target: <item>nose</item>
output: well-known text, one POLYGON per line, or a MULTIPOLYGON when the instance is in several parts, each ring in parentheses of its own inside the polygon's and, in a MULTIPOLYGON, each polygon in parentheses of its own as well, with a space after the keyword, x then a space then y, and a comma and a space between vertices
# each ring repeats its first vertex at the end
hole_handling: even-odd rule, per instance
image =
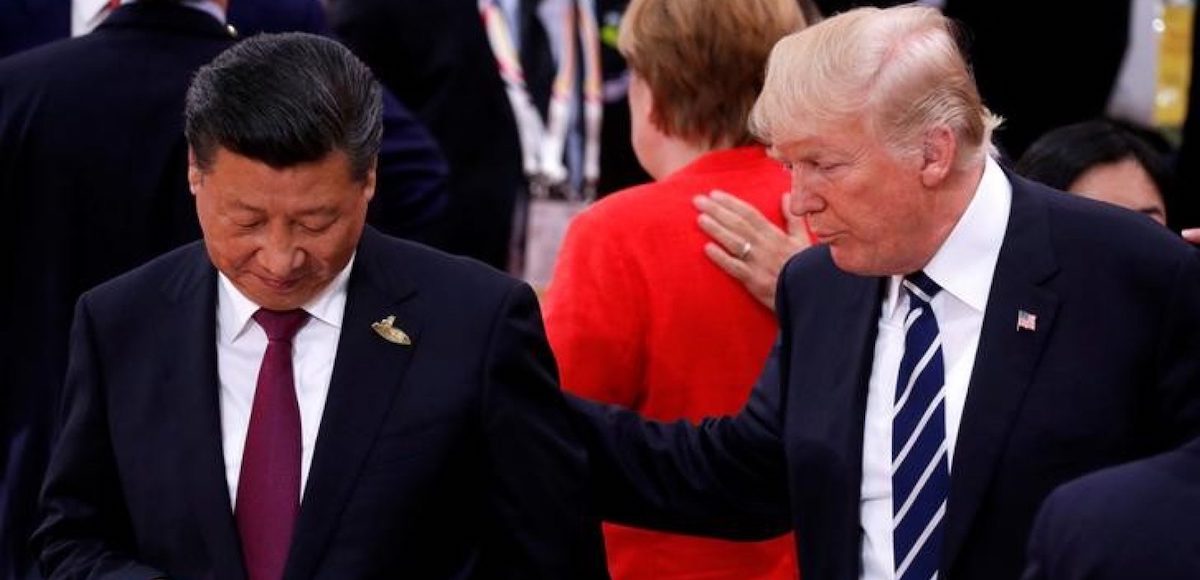
POLYGON ((819 189, 812 183, 813 179, 808 179, 808 172, 798 166, 793 168, 791 180, 790 212, 796 215, 805 215, 821 211, 825 208, 825 199, 818 193, 819 189))
POLYGON ((286 227, 273 227, 268 232, 265 239, 258 252, 259 263, 271 277, 279 279, 288 279, 292 273, 303 265, 305 254, 303 250, 296 245, 292 232, 286 227))

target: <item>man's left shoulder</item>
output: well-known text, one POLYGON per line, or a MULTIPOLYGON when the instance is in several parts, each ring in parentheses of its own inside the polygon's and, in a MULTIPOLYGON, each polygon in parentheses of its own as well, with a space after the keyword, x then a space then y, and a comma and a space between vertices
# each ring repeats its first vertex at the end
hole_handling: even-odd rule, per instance
POLYGON ((364 231, 363 243, 360 249, 360 257, 370 263, 366 265, 375 269, 382 275, 394 277, 422 292, 444 292, 454 293, 468 287, 479 299, 487 295, 508 293, 515 287, 523 285, 520 281, 484 263, 468 257, 455 255, 415 242, 392 237, 372 230, 364 231))
POLYGON ((1183 261, 1197 261, 1197 252, 1178 235, 1144 215, 1121 207, 1042 187, 1028 192, 1044 200, 1050 220, 1051 238, 1055 251, 1065 255, 1060 257, 1069 260, 1081 259, 1093 264, 1112 263, 1175 268, 1183 261))

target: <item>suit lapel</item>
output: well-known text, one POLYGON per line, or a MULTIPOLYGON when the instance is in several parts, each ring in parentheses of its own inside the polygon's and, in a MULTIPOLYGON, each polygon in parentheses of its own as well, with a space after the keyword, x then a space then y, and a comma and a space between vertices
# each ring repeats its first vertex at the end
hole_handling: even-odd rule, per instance
POLYGON ((415 349, 419 347, 419 313, 408 299, 416 288, 396 272, 382 255, 383 240, 380 235, 368 229, 363 235, 349 283, 345 314, 330 386, 288 562, 285 578, 307 578, 313 576, 369 451, 383 423, 415 349), (399 345, 383 339, 372 328, 371 323, 395 315, 395 325, 409 335, 413 345, 399 345))
MULTIPOLYGON (((820 331, 797 338, 799 348, 806 349, 810 362, 797 370, 813 374, 801 379, 808 387, 791 405, 794 414, 788 422, 807 434, 800 439, 815 441, 828 448, 838 459, 841 466, 809 501, 831 506, 822 510, 829 519, 828 525, 810 524, 812 529, 821 529, 822 541, 830 549, 821 549, 821 560, 827 560, 818 576, 851 577, 859 565, 859 520, 864 422, 868 379, 871 371, 880 305, 885 284, 882 279, 853 276, 838 272, 840 283, 826 285, 822 309, 805 309, 817 312, 822 322, 815 326, 803 325, 820 331)), ((805 481, 807 474, 796 473, 797 481, 805 481)), ((803 448, 794 451, 803 456, 803 448)), ((801 538, 807 536, 801 527, 801 538)))
POLYGON ((165 284, 164 290, 171 304, 168 312, 173 323, 161 326, 171 334, 163 336, 163 344, 171 345, 171 396, 162 398, 172 407, 164 409, 165 421, 179 421, 182 439, 179 451, 189 458, 180 474, 180 489, 190 490, 185 494, 205 542, 215 577, 239 580, 245 577, 240 548, 226 480, 220 421, 216 342, 216 272, 199 242, 189 248, 176 275, 165 284))
POLYGON ((943 571, 949 571, 963 544, 991 480, 1043 351, 1052 332, 1059 301, 1055 293, 1042 285, 1058 270, 1052 252, 1049 222, 1044 202, 1025 181, 1008 174, 1013 187, 1012 205, 1004 242, 1000 252, 984 317, 978 350, 957 438, 948 503, 943 571), (1034 330, 1018 329, 1018 316, 1022 311, 1036 317, 1034 330))

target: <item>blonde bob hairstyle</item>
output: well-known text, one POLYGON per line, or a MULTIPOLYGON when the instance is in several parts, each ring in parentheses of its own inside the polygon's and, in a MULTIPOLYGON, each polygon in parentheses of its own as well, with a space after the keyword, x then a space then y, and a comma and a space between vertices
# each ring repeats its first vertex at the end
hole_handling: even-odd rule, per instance
POLYGON ((709 147, 738 146, 754 142, 754 136, 748 131, 747 119, 763 83, 767 59, 777 40, 805 26, 805 20, 796 0, 633 0, 623 15, 617 46, 630 67, 649 87, 653 104, 650 122, 663 134, 709 147))
POLYGON ((985 107, 958 44, 956 26, 936 9, 915 4, 884 9, 861 8, 842 13, 778 42, 770 56, 764 89, 751 113, 750 130, 765 143, 782 143, 816 127, 835 131, 838 124, 863 115, 872 133, 883 138, 896 156, 921 155, 926 133, 936 127, 948 127, 958 142, 957 169, 980 160, 983 153, 994 153, 990 135, 1002 121, 985 107))

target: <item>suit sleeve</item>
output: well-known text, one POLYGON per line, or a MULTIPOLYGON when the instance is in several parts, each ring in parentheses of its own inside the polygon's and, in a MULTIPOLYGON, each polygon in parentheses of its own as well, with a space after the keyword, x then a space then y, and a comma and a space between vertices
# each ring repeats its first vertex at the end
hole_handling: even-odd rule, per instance
POLYGON ((65 386, 60 437, 52 454, 41 498, 41 523, 33 538, 34 549, 39 552, 42 569, 48 579, 65 578, 159 578, 167 575, 137 562, 129 555, 134 551, 132 528, 120 487, 107 419, 105 387, 102 383, 93 328, 85 295, 78 303, 71 333, 70 354, 65 386))
POLYGON ((783 330, 743 408, 736 416, 705 419, 697 425, 684 421, 670 423, 644 420, 632 411, 568 396, 587 445, 600 514, 604 519, 646 528, 740 540, 768 539, 789 530, 792 525, 782 433, 784 391, 788 374, 787 355, 792 347, 787 327, 789 312, 785 276, 781 276, 777 293, 777 310, 783 330))
POLYGON ((636 408, 646 394, 643 376, 645 364, 648 292, 634 259, 638 252, 620 246, 622 238, 618 232, 609 232, 605 226, 619 220, 603 221, 616 215, 610 213, 598 219, 592 209, 578 215, 570 225, 545 298, 545 317, 547 333, 559 366, 564 390, 591 400, 636 408))
POLYGON ((484 369, 485 388, 482 403, 484 437, 490 481, 486 485, 489 513, 484 528, 485 557, 494 563, 487 568, 500 571, 504 578, 586 579, 607 577, 599 521, 592 504, 586 453, 571 424, 563 396, 557 386, 554 361, 546 341, 535 296, 528 286, 521 284, 509 291, 493 328, 484 369))
POLYGON ((1048 557, 1055 549, 1052 544, 1055 536, 1051 531, 1053 518, 1051 501, 1047 500, 1039 511, 1034 523, 1030 536, 1025 569, 1021 580, 1049 580, 1050 576, 1050 564, 1048 557))
POLYGON ((1164 305, 1163 315, 1165 323, 1158 347, 1156 392, 1154 392, 1153 422, 1163 430, 1163 440, 1154 442, 1157 449, 1173 448, 1200 436, 1200 252, 1191 251, 1184 256, 1177 271, 1171 294, 1164 305))

